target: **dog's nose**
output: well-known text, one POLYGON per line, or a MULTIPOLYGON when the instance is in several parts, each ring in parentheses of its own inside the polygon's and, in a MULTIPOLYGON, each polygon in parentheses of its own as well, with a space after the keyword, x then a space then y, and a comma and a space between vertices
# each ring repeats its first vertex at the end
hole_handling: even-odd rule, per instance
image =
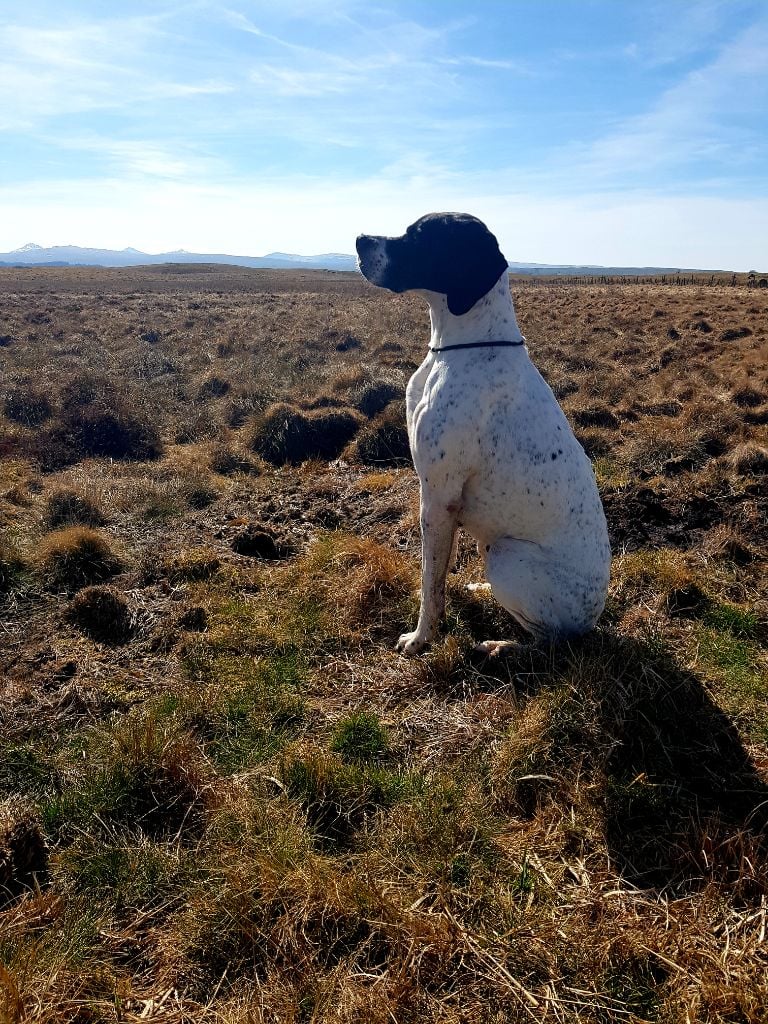
POLYGON ((362 257, 367 253, 371 251, 375 245, 376 240, 371 236, 360 234, 356 240, 356 249, 359 256, 362 257))

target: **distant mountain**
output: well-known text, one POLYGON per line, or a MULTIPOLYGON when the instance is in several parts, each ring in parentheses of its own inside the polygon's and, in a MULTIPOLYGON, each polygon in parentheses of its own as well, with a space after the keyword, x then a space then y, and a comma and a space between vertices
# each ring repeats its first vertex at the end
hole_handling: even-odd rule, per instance
POLYGON ((357 259, 351 255, 332 253, 313 256, 305 256, 282 253, 271 253, 262 257, 237 256, 224 254, 201 254, 180 250, 156 254, 151 254, 129 247, 120 251, 67 245, 43 247, 34 243, 28 243, 15 250, 0 254, 0 265, 21 266, 56 265, 122 267, 176 263, 215 263, 257 268, 282 269, 317 269, 341 271, 355 271, 357 259))
MULTIPOLYGON (((0 254, 0 265, 9 266, 88 266, 123 267, 174 263, 179 264, 226 264, 254 268, 281 269, 317 269, 339 271, 354 271, 358 263, 353 255, 339 253, 328 253, 310 256, 280 252, 273 252, 261 257, 238 256, 223 254, 197 254, 182 249, 153 255, 130 247, 119 251, 70 245, 46 247, 30 242, 12 251, 0 254)), ((556 265, 512 262, 508 265, 512 274, 539 275, 602 275, 623 276, 669 274, 677 273, 679 268, 637 267, 610 267, 587 265, 556 265)))

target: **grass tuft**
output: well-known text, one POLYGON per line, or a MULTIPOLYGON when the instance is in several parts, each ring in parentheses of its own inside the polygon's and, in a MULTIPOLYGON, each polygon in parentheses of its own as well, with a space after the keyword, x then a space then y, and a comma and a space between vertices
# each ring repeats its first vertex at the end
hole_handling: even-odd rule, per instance
POLYGON ((122 570, 123 562, 103 535, 88 527, 74 526, 49 533, 42 541, 35 555, 34 562, 47 587, 52 589, 73 590, 108 579, 122 570))
POLYGON ((113 644, 124 643, 129 639, 133 625, 133 618, 127 600, 116 588, 100 585, 93 585, 80 590, 71 601, 67 609, 66 616, 72 623, 89 636, 96 640, 113 644))
POLYGON ((339 754, 346 761, 354 763, 367 763, 376 762, 386 755, 389 749, 389 739, 387 731, 376 714, 371 712, 359 711, 342 718, 336 725, 329 749, 339 754))

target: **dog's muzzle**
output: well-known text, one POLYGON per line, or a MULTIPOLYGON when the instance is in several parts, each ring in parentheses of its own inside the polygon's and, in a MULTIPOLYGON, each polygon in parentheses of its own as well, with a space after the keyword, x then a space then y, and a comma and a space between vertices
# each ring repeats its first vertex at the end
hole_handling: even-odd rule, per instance
POLYGON ((387 262, 385 239, 379 237, 360 234, 356 241, 356 248, 358 256, 358 266, 364 277, 372 284, 381 286, 387 262))

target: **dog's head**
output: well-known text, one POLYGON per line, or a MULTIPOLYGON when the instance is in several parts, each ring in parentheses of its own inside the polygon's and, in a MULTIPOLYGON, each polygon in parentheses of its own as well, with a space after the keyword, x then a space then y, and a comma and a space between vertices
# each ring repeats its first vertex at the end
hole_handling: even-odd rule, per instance
POLYGON ((508 266, 495 237, 480 220, 467 214, 447 213, 433 213, 420 218, 398 237, 359 235, 356 244, 361 273, 373 284, 397 292, 412 290, 432 291, 446 295, 449 312, 458 316, 467 313, 477 301, 491 289, 508 266))

